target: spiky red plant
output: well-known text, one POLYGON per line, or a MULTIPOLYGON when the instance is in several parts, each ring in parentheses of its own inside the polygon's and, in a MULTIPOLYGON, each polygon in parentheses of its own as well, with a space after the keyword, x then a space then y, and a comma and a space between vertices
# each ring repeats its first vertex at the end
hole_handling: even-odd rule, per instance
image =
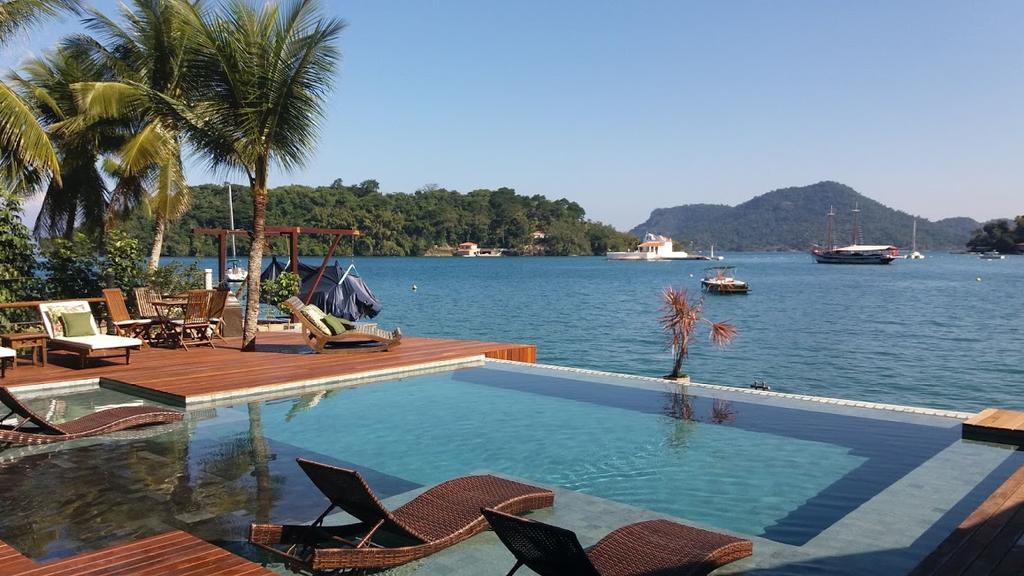
POLYGON ((667 377, 675 379, 682 375, 682 365, 688 354, 689 346, 698 326, 706 322, 710 327, 710 340, 716 347, 725 348, 739 333, 735 325, 729 322, 714 322, 703 318, 703 299, 690 299, 685 288, 667 287, 663 292, 663 303, 659 323, 669 337, 674 356, 673 370, 667 377))

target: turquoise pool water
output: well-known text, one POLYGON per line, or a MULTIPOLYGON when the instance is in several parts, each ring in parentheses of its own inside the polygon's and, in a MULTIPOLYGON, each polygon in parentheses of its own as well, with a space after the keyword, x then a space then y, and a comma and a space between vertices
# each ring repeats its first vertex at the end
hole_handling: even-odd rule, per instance
MULTIPOLYGON (((347 387, 315 391, 287 398, 192 410, 186 422, 125 435, 48 447, 0 452, 0 538, 31 557, 41 559, 61 557, 179 528, 248 556, 260 557, 244 544, 250 522, 309 522, 325 504, 293 461, 303 457, 358 469, 383 499, 466 474, 491 471, 718 528, 758 537, 779 546, 802 547, 845 524, 847 517, 868 515, 867 522, 906 523, 906 531, 929 529, 925 552, 1024 462, 1024 453, 1000 446, 960 441, 958 420, 756 396, 735 391, 696 389, 687 397, 691 419, 680 419, 679 399, 665 383, 493 363, 482 366, 347 387), (909 494, 878 518, 865 511, 890 497, 896 484, 909 494), (969 485, 948 463, 961 464, 971 471, 969 485)), ((86 409, 132 400, 116 392, 101 390, 56 398, 69 418, 86 409)), ((30 400, 39 410, 54 408, 54 398, 30 400)), ((852 534, 871 534, 859 527, 852 534)))
MULTIPOLYGON (((520 391, 492 385, 493 369, 472 369, 464 373, 444 373, 393 384, 339 390, 315 408, 286 418, 294 402, 269 403, 263 411, 266 437, 363 466, 422 485, 432 485, 452 477, 485 470, 559 486, 749 534, 758 534, 864 463, 866 459, 842 445, 745 430, 737 426, 690 422, 634 409, 520 391)), ((659 391, 653 402, 668 403, 659 391)))

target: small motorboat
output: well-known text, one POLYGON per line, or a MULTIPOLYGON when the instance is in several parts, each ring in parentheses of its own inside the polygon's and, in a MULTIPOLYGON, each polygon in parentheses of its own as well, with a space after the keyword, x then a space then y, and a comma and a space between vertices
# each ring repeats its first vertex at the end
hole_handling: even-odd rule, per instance
POLYGON ((224 275, 227 280, 231 282, 242 282, 246 280, 247 276, 247 270, 239 265, 239 260, 231 260, 227 263, 230 265, 226 268, 224 275))
POLYGON ((734 276, 735 267, 731 266, 714 267, 706 268, 704 276, 701 281, 702 290, 706 293, 717 294, 745 294, 749 292, 749 286, 746 282, 736 279, 734 276))
POLYGON ((995 251, 986 252, 982 253, 979 257, 986 260, 1000 260, 1005 259, 1005 255, 995 251))

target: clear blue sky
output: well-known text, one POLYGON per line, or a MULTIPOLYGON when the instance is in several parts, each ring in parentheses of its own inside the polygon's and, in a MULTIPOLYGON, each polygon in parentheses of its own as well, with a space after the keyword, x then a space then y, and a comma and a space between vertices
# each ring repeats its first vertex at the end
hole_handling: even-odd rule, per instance
MULTIPOLYGON (((628 229, 644 220, 652 208, 695 202, 735 204, 775 188, 835 179, 891 206, 930 218, 964 215, 983 219, 1024 213, 1024 2, 783 0, 708 2, 662 1, 350 0, 325 2, 328 10, 349 22, 341 43, 344 57, 319 148, 305 169, 274 176, 273 183, 325 184, 340 176, 347 184, 376 178, 384 191, 412 191, 428 183, 461 190, 509 185, 521 193, 576 200, 595 218, 628 229)), ((79 26, 71 20, 38 31, 7 49, 5 66, 79 26)), ((195 167, 189 172, 192 183, 225 180, 195 167)), ((95 0, 93 4, 112 11, 116 2, 95 0)))

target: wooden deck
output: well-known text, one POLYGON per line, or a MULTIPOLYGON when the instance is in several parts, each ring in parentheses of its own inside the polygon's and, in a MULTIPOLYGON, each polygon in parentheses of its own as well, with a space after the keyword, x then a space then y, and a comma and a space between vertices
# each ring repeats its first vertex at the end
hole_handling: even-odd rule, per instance
POLYGON ((912 572, 910 576, 966 576, 970 575, 1019 576, 1024 573, 1024 466, 1015 473, 984 502, 935 550, 912 572))
POLYGON ((0 542, 0 576, 226 576, 276 576, 275 573, 182 531, 173 531, 132 542, 51 562, 37 563, 19 554, 12 548, 0 542))
POLYGON ((988 408, 965 421, 962 426, 962 438, 1013 444, 1024 446, 1024 412, 1020 412, 993 408, 988 408))
POLYGON ((15 369, 7 371, 7 377, 0 383, 12 387, 102 378, 156 392, 183 406, 224 396, 266 392, 275 387, 287 387, 314 380, 323 380, 409 367, 433 362, 457 360, 481 355, 492 358, 532 362, 536 361, 536 348, 530 345, 429 338, 404 337, 400 345, 387 352, 372 352, 357 354, 312 354, 297 332, 270 332, 259 334, 257 351, 242 354, 239 350, 240 338, 217 343, 217 348, 193 347, 187 351, 182 349, 149 348, 132 354, 130 365, 124 365, 124 358, 98 359, 85 369, 77 369, 77 356, 51 350, 47 367, 33 366, 24 361, 15 369))

